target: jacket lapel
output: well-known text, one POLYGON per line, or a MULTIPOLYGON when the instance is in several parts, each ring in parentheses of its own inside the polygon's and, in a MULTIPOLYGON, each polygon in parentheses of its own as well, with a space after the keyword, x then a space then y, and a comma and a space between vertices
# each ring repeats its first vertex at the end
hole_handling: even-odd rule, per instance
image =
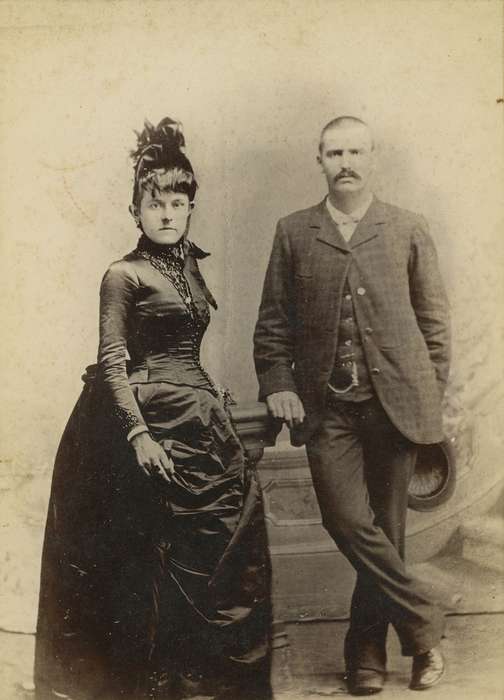
POLYGON ((358 224, 349 242, 349 246, 352 250, 378 236, 382 226, 387 220, 384 204, 374 197, 372 202, 369 207, 364 216, 358 224))
POLYGON ((315 207, 310 225, 310 228, 319 229, 316 239, 345 252, 351 251, 349 247, 330 215, 325 204, 325 198, 320 204, 315 207))
POLYGON ((375 197, 364 216, 357 226, 352 237, 348 244, 344 239, 337 226, 332 219, 325 204, 325 199, 318 205, 314 208, 309 228, 318 229, 316 239, 345 252, 349 252, 353 249, 375 238, 380 232, 381 226, 388 220, 386 209, 383 203, 375 197))

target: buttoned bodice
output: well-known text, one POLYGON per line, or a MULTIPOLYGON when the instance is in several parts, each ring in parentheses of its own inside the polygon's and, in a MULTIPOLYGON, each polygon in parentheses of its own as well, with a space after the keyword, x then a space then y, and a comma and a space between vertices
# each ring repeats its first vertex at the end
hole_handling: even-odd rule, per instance
POLYGON ((206 255, 193 244, 186 244, 186 254, 179 266, 163 266, 161 258, 136 250, 110 266, 102 282, 100 296, 100 341, 98 361, 100 375, 111 395, 114 411, 118 416, 124 429, 128 430, 144 422, 130 385, 139 383, 166 382, 187 385, 215 392, 215 387, 200 363, 200 351, 201 341, 209 321, 209 304, 216 305, 198 269, 197 259, 206 255))

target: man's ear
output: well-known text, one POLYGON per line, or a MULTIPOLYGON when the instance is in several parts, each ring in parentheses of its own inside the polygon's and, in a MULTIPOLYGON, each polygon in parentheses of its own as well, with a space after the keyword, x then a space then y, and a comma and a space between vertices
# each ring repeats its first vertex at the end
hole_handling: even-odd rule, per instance
POLYGON ((320 165, 322 165, 322 160, 320 155, 317 155, 316 158, 317 163, 320 165))

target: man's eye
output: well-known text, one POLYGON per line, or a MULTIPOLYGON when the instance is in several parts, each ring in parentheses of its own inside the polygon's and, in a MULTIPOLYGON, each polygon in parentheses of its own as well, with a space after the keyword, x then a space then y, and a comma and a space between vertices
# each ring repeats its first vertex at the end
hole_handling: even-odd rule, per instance
POLYGON ((159 206, 160 205, 156 202, 151 202, 149 206, 150 206, 151 209, 157 209, 159 206))

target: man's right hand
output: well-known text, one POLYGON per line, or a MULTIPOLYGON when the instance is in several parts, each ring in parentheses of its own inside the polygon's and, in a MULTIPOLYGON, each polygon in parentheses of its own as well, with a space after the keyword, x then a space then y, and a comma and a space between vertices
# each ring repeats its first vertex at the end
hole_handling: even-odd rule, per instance
POLYGON ((266 398, 266 402, 269 410, 273 417, 280 419, 287 423, 288 427, 291 429, 296 425, 302 423, 305 417, 305 413, 303 405, 299 397, 295 392, 289 391, 281 391, 270 394, 266 398))

